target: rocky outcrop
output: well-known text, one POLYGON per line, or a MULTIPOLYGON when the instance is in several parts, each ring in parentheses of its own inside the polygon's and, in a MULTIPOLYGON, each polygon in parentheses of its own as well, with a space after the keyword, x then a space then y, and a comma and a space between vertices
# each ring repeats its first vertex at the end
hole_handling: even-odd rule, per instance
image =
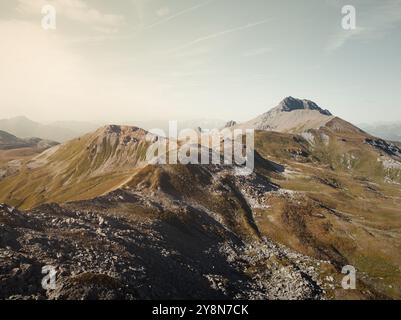
POLYGON ((387 155, 399 157, 401 158, 401 148, 399 148, 396 144, 380 139, 375 139, 371 138, 373 139, 366 139, 365 142, 370 145, 381 151, 385 152, 387 155))
POLYGON ((329 110, 320 108, 315 102, 309 100, 303 99, 304 100, 294 98, 292 97, 288 97, 281 101, 278 107, 277 108, 285 112, 290 112, 296 110, 314 110, 319 112, 324 115, 328 116, 332 116, 331 112, 329 110))
POLYGON ((208 212, 182 203, 180 208, 190 220, 185 222, 173 216, 167 219, 156 218, 152 215, 139 219, 132 212, 149 209, 157 211, 157 204, 147 201, 145 195, 138 196, 127 191, 117 191, 110 195, 88 201, 66 205, 46 205, 31 211, 22 212, 5 205, 0 205, 0 298, 5 299, 215 299, 322 299, 325 295, 325 289, 330 289, 331 283, 323 280, 318 267, 323 264, 331 265, 326 261, 319 261, 294 252, 283 246, 276 245, 268 239, 252 240, 241 239, 216 220, 208 212), (54 287, 46 286, 46 276, 49 269, 55 272, 54 287), (132 206, 134 211, 120 209, 122 204, 132 206))
POLYGON ((232 120, 230 121, 228 121, 224 127, 225 128, 230 128, 238 124, 237 123, 237 122, 232 120))

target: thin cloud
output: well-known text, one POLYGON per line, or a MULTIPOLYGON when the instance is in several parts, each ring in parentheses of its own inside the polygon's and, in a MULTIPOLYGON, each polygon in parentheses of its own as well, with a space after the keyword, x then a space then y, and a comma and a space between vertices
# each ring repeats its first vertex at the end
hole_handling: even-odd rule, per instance
POLYGON ((163 7, 159 9, 156 12, 157 16, 162 17, 170 15, 170 11, 169 7, 163 7))
POLYGON ((192 58, 200 56, 203 56, 208 54, 212 51, 210 47, 206 46, 204 47, 199 47, 188 50, 184 52, 177 53, 176 56, 178 58, 192 58))
POLYGON ((262 47, 264 48, 253 49, 255 50, 250 50, 244 53, 243 56, 246 57, 254 57, 264 55, 273 51, 271 48, 267 47, 262 47))
POLYGON ((362 34, 364 29, 360 28, 356 28, 355 30, 343 30, 342 32, 338 33, 330 38, 329 42, 326 48, 327 51, 334 51, 341 48, 342 47, 349 41, 355 39, 362 34))
POLYGON ((254 28, 261 25, 265 24, 273 19, 265 19, 263 20, 238 27, 233 28, 222 31, 216 33, 210 34, 206 36, 198 38, 180 46, 170 51, 169 53, 174 53, 193 46, 200 43, 210 40, 218 38, 223 37, 229 34, 254 28))
POLYGON ((145 27, 144 26, 144 15, 145 17, 144 10, 144 5, 142 1, 132 0, 131 2, 135 10, 138 21, 138 26, 141 28, 145 27))
POLYGON ((214 0, 209 0, 205 2, 204 2, 189 8, 187 8, 174 14, 167 17, 149 25, 144 27, 144 29, 150 29, 157 26, 161 25, 175 19, 188 13, 192 12, 208 5, 212 2, 216 1, 214 0))

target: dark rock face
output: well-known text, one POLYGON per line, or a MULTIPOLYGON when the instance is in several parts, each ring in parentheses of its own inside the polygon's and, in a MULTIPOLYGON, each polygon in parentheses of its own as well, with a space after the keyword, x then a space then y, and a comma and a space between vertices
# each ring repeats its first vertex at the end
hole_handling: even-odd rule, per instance
POLYGON ((314 110, 318 111, 322 114, 329 116, 333 116, 332 115, 328 110, 321 109, 317 104, 312 101, 308 100, 302 100, 291 97, 287 97, 279 104, 282 108, 281 110, 285 112, 290 112, 296 110, 314 110))
POLYGON ((236 124, 237 126, 237 122, 232 120, 228 122, 227 122, 225 126, 225 128, 230 128, 235 126, 236 124))
POLYGON ((105 127, 106 131, 106 132, 110 134, 113 133, 119 134, 121 131, 121 127, 117 125, 109 125, 105 127))
MULTIPOLYGON (((100 198, 66 205, 45 205, 31 211, 22 212, 5 205, 0 205, 0 299, 108 299, 320 299, 324 295, 317 266, 324 262, 312 259, 275 244, 267 239, 243 241, 209 213, 199 208, 183 203, 176 210, 181 211, 166 219, 156 218, 133 218, 137 211, 156 207, 143 195, 137 196, 121 190, 100 198), (55 286, 50 288, 43 285, 45 267, 51 267, 56 273, 55 286), (119 209, 117 214, 113 209, 122 203, 135 207, 132 211, 119 209)), ((167 211, 158 204, 156 208, 167 211)))
POLYGON ((393 156, 401 157, 401 148, 394 144, 381 139, 365 139, 366 143, 380 150, 385 152, 387 154, 393 156))

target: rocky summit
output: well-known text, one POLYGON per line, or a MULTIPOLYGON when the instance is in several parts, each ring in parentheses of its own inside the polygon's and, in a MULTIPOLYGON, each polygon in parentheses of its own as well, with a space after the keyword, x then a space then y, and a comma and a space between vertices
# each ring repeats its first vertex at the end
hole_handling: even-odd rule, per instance
POLYGON ((319 129, 335 118, 329 111, 318 106, 316 103, 309 100, 302 100, 291 97, 287 97, 281 101, 278 105, 267 112, 251 120, 234 126, 236 128, 262 130, 292 133, 301 133, 313 129, 319 129))
POLYGON ((296 110, 314 110, 319 112, 324 115, 331 116, 333 115, 326 108, 325 110, 319 107, 315 102, 308 100, 302 99, 304 100, 294 98, 292 97, 288 97, 281 101, 277 108, 285 112, 290 112, 296 110))

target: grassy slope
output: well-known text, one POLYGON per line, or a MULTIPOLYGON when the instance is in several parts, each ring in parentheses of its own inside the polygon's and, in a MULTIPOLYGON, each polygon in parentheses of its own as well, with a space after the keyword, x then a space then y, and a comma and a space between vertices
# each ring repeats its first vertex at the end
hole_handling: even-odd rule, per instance
POLYGON ((29 147, 29 148, 10 149, 8 150, 0 150, 0 166, 2 166, 6 164, 10 161, 16 160, 20 160, 23 161, 28 160, 37 155, 41 153, 44 150, 29 147))
MULTIPOLYGON (((356 131, 340 132, 327 128, 315 133, 331 136, 329 144, 315 138, 315 148, 305 148, 305 142, 294 137, 275 133, 258 132, 256 147, 261 154, 273 160, 284 159, 284 163, 293 173, 273 180, 283 188, 296 191, 296 195, 268 195, 270 208, 266 210, 256 210, 256 221, 261 233, 307 254, 336 261, 339 268, 345 264, 353 264, 357 269, 360 288, 370 287, 370 291, 377 291, 389 297, 401 297, 401 209, 401 188, 399 184, 383 182, 386 171, 377 160, 378 154, 375 150, 363 143, 365 135, 356 131), (302 150, 303 156, 297 156, 302 150)), ((355 293, 349 292, 340 289, 334 294, 339 298, 355 297, 355 293)), ((373 292, 373 296, 379 295, 373 292)))
POLYGON ((110 191, 119 186, 135 172, 137 164, 145 157, 146 143, 142 141, 128 146, 121 146, 119 141, 100 136, 99 142, 99 132, 95 132, 61 145, 55 153, 45 153, 34 159, 25 163, 17 174, 8 177, 0 181, 0 201, 22 208, 30 208, 46 202, 61 202, 93 198, 110 191))

